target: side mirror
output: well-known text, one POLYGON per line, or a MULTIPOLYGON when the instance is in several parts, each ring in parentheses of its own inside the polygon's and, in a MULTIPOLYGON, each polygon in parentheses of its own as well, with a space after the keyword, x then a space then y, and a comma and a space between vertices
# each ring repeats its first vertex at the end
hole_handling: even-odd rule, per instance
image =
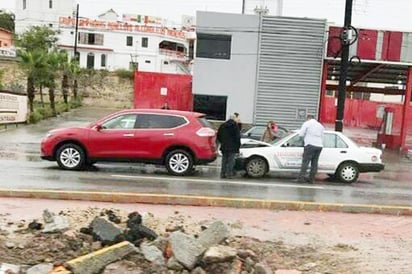
POLYGON ((101 131, 103 128, 101 124, 97 124, 95 127, 96 131, 101 131))

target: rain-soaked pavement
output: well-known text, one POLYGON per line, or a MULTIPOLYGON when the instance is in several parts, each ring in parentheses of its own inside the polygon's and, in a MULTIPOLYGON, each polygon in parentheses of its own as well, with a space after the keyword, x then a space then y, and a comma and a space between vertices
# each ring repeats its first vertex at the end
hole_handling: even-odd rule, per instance
MULTIPOLYGON (((219 159, 206 166, 198 166, 195 174, 187 177, 176 177, 168 175, 164 168, 151 165, 131 164, 97 164, 91 169, 84 171, 68 171, 60 170, 55 162, 44 161, 40 159, 39 146, 41 139, 49 129, 65 126, 85 125, 115 110, 112 109, 82 108, 47 121, 43 121, 35 125, 9 125, 6 129, 0 126, 0 165, 1 169, 0 188, 5 189, 28 189, 84 191, 92 191, 194 195, 291 201, 305 201, 331 203, 412 206, 412 175, 410 171, 412 161, 393 152, 385 151, 384 158, 386 166, 384 172, 369 174, 361 174, 359 182, 349 185, 328 181, 325 176, 320 175, 318 180, 314 185, 298 184, 293 183, 294 176, 290 174, 271 174, 267 178, 257 179, 244 178, 239 174, 235 179, 223 180, 219 178, 219 159)), ((345 128, 344 133, 350 136, 351 131, 345 128)))

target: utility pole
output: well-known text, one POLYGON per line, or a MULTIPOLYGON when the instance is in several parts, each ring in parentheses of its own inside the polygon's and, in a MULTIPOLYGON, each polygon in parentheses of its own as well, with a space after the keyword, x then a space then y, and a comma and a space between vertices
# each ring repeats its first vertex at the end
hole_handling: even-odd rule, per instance
POLYGON ((242 14, 245 14, 245 1, 247 0, 242 0, 242 14))
POLYGON ((341 40, 342 52, 341 56, 340 75, 338 93, 337 109, 335 125, 335 130, 342 132, 343 128, 344 109, 346 93, 346 85, 348 66, 349 64, 348 60, 349 56, 350 38, 352 29, 351 30, 352 8, 352 4, 353 0, 346 0, 345 8, 345 12, 344 25, 341 40))
POLYGON ((77 4, 76 9, 76 13, 75 26, 74 49, 74 59, 78 61, 79 61, 77 49, 78 32, 78 27, 79 11, 79 4, 77 4))

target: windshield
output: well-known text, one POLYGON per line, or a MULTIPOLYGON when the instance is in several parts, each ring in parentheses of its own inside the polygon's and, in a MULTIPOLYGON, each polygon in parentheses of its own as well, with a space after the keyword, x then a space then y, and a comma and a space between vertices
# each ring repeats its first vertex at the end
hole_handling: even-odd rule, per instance
POLYGON ((275 140, 271 142, 271 145, 277 145, 282 142, 291 135, 295 133, 291 131, 287 132, 285 132, 285 135, 283 137, 275 139, 275 140))

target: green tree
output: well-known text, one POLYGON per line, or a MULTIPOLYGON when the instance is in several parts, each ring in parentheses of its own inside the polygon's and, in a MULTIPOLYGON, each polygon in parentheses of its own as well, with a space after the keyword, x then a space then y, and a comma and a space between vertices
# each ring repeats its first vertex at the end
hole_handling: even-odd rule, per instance
POLYGON ((25 73, 27 78, 27 92, 29 107, 31 112, 35 111, 33 105, 35 94, 35 85, 40 82, 41 76, 47 64, 47 53, 40 49, 31 51, 23 50, 18 50, 17 54, 18 58, 19 65, 25 73))
POLYGON ((31 26, 28 30, 21 34, 16 36, 15 42, 17 47, 23 48, 27 51, 32 51, 40 49, 45 51, 49 51, 50 49, 54 48, 57 41, 58 40, 57 35, 59 32, 52 29, 46 26, 31 26))
POLYGON ((0 28, 3 28, 10 31, 10 32, 14 33, 15 29, 15 16, 13 13, 1 12, 0 10, 0 28))
POLYGON ((70 62, 70 74, 72 78, 73 82, 72 83, 72 88, 73 96, 76 100, 77 99, 78 93, 78 78, 81 72, 81 69, 78 60, 77 60, 73 58, 70 62))
MULTIPOLYGON (((20 48, 17 54, 20 66, 22 67, 27 77, 27 91, 30 110, 33 113, 33 104, 35 93, 35 89, 36 85, 41 87, 52 85, 48 75, 50 71, 48 61, 50 61, 48 52, 55 47, 58 32, 46 26, 33 26, 20 35, 17 35, 15 41, 16 46, 20 48)), ((53 73, 55 73, 56 69, 53 73)))
POLYGON ((62 74, 62 80, 61 85, 64 102, 67 106, 68 104, 69 89, 70 87, 69 81, 71 74, 71 64, 69 60, 68 55, 66 51, 63 50, 59 52, 59 69, 61 70, 62 74))
POLYGON ((47 67, 46 72, 47 70, 48 77, 44 82, 46 87, 48 87, 49 91, 49 96, 50 106, 52 110, 53 116, 56 116, 55 99, 55 94, 56 84, 55 82, 58 75, 58 70, 60 66, 61 61, 61 57, 60 53, 55 50, 52 50, 47 56, 47 67))

